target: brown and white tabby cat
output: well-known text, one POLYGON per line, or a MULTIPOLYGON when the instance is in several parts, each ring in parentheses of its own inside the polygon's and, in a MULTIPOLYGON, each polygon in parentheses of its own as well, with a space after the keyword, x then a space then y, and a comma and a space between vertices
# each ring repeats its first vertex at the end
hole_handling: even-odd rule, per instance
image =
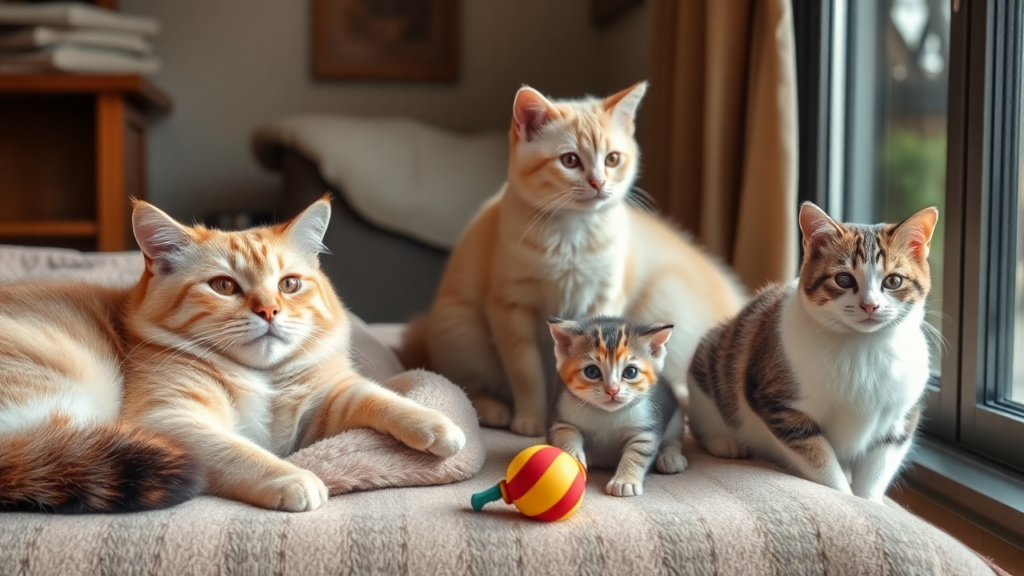
POLYGON ((577 321, 550 319, 550 329, 554 342, 557 370, 564 387, 554 398, 548 429, 548 443, 564 450, 585 466, 611 467, 617 470, 606 487, 607 494, 618 496, 637 496, 641 494, 645 476, 652 465, 664 474, 674 474, 686 470, 687 462, 682 453, 684 421, 677 398, 661 375, 673 326, 665 324, 635 324, 623 318, 598 317, 577 321))
POLYGON ((708 452, 721 457, 738 458, 749 454, 779 463, 800 476, 847 493, 880 502, 909 448, 922 413, 921 401, 929 375, 929 350, 925 334, 925 301, 931 285, 927 257, 938 214, 936 208, 926 208, 899 224, 858 225, 836 223, 812 203, 801 206, 800 221, 805 252, 799 278, 786 286, 769 287, 760 293, 736 318, 708 333, 697 350, 689 372, 691 430, 708 452))
POLYGON ((331 211, 326 197, 286 224, 235 233, 183 226, 147 202, 134 205, 133 227, 147 266, 137 286, 121 289, 78 283, 25 283, 0 286, 0 502, 0 508, 68 512, 121 511, 163 507, 181 502, 205 487, 208 493, 271 509, 302 511, 320 508, 329 494, 319 477, 280 459, 311 442, 357 427, 369 427, 392 435, 411 447, 447 457, 461 450, 466 436, 445 416, 392 393, 355 372, 349 358, 350 325, 347 314, 317 262, 331 211))
POLYGON ((430 312, 409 328, 402 356, 407 366, 424 365, 443 374, 467 390, 482 423, 530 436, 543 435, 547 397, 545 382, 546 320, 549 316, 580 318, 601 315, 624 316, 636 321, 669 320, 676 325, 675 345, 666 359, 665 376, 682 388, 687 364, 702 334, 738 311, 745 301, 744 291, 729 272, 659 218, 626 202, 638 172, 640 153, 634 137, 634 116, 647 87, 644 82, 603 99, 551 101, 532 88, 520 88, 515 99, 511 126, 508 183, 474 218, 452 253, 430 312))

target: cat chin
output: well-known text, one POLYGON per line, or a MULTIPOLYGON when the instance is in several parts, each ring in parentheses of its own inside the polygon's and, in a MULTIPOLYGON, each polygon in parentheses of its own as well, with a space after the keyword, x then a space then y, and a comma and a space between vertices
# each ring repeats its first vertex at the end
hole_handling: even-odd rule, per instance
POLYGON ((607 401, 597 402, 588 399, 583 401, 589 406, 609 412, 615 412, 629 405, 632 401, 621 402, 615 401, 611 402, 607 401))
POLYGON ((893 319, 877 320, 856 320, 850 321, 844 319, 843 323, 849 328, 854 331, 862 333, 872 333, 877 332, 894 324, 893 319))
POLYGON ((237 362, 256 369, 264 370, 276 365, 290 356, 292 352, 292 347, 277 339, 259 339, 252 343, 240 346, 230 351, 228 355, 237 362))

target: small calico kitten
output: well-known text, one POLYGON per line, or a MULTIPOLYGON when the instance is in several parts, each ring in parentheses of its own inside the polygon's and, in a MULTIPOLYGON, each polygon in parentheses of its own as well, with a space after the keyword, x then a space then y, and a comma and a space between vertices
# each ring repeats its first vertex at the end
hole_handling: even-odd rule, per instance
POLYGON ((565 386, 554 398, 548 442, 563 449, 586 466, 616 467, 616 472, 606 488, 606 493, 618 496, 640 496, 645 475, 657 457, 657 468, 661 473, 674 474, 685 470, 688 461, 682 456, 683 416, 671 387, 660 375, 666 356, 666 344, 672 332, 672 326, 664 324, 633 324, 622 318, 598 317, 579 321, 549 320, 550 331, 554 339, 557 370, 565 386))
POLYGON ((925 301, 931 285, 927 256, 939 211, 928 207, 899 224, 856 225, 836 223, 814 204, 804 203, 799 216, 805 254, 799 278, 788 285, 765 288, 735 319, 709 332, 697 349, 689 373, 691 430, 703 446, 715 456, 734 458, 753 455, 780 463, 801 477, 874 501, 880 501, 909 449, 922 409, 921 399, 929 376, 929 351, 925 334, 925 301))

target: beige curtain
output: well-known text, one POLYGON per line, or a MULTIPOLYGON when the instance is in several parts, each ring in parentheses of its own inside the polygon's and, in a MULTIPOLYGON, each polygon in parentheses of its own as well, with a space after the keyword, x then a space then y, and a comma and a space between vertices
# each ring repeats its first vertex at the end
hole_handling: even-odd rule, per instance
POLYGON ((795 59, 790 0, 653 0, 653 48, 651 56, 651 84, 645 107, 642 141, 645 156, 642 186, 653 196, 664 213, 695 235, 710 251, 728 261, 748 288, 755 289, 770 281, 784 281, 795 276, 797 251, 797 129, 795 59))

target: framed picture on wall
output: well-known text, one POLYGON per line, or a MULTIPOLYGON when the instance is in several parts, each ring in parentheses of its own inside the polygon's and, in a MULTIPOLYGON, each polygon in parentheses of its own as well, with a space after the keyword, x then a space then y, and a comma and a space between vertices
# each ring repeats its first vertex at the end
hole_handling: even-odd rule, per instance
POLYGON ((459 29, 458 0, 313 0, 313 50, 315 77, 326 79, 431 80, 457 80, 459 72, 459 29))

